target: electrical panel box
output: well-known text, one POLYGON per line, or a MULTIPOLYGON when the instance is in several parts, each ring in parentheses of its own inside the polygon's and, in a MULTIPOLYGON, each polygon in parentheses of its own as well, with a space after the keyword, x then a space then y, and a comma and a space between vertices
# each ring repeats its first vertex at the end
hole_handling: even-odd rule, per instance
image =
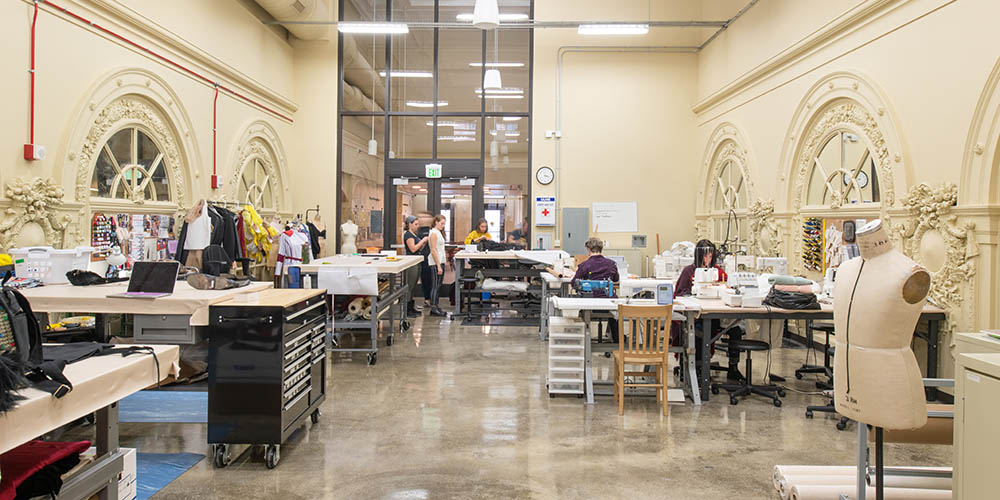
POLYGON ((585 246, 586 242, 589 237, 589 208, 563 208, 562 213, 562 249, 571 255, 583 255, 587 253, 585 246))

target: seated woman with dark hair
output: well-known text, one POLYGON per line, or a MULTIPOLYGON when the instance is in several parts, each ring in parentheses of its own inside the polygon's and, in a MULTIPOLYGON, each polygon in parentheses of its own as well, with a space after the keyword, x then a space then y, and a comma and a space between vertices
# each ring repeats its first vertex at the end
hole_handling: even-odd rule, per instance
POLYGON ((694 263, 685 267, 678 278, 674 288, 674 296, 681 296, 691 295, 694 282, 696 268, 717 268, 720 281, 727 281, 728 277, 724 270, 717 264, 717 251, 715 245, 710 241, 706 239, 702 239, 696 244, 694 255, 694 263))
MULTIPOLYGON (((578 280, 596 280, 618 282, 619 276, 617 264, 613 261, 606 258, 601 254, 603 250, 603 242, 597 238, 590 238, 585 244, 589 257, 586 261, 580 263, 572 280, 574 286, 578 280)), ((608 331, 613 342, 618 343, 618 322, 611 319, 608 323, 608 331)), ((607 294, 602 290, 596 290, 593 296, 597 298, 606 298, 607 294)))

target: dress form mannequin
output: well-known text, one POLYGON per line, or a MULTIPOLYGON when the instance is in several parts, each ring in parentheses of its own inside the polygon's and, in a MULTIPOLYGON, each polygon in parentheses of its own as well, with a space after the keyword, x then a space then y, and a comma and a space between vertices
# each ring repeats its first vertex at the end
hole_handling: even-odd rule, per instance
POLYGON ((358 226, 349 220, 341 225, 342 232, 344 239, 341 249, 341 254, 352 254, 357 252, 357 248, 355 243, 358 232, 358 226))
POLYGON ((879 219, 866 224, 856 235, 861 257, 846 261, 838 267, 834 292, 834 318, 836 330, 836 348, 834 373, 835 405, 838 413, 855 421, 888 429, 912 429, 922 427, 927 421, 927 412, 921 373, 910 345, 914 329, 926 299, 930 284, 930 276, 926 269, 893 248, 891 241, 879 219))
MULTIPOLYGON (((325 222, 322 221, 320 214, 316 214, 313 219, 312 223, 318 230, 324 234, 326 229, 325 222)), ((326 237, 321 235, 318 239, 320 247, 320 255, 322 256, 327 255, 326 250, 327 247, 326 242, 326 237)))

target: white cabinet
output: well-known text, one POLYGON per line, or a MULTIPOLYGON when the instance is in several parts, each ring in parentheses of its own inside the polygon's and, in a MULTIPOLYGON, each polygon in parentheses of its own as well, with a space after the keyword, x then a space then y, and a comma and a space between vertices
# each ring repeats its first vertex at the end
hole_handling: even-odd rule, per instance
POLYGON ((994 498, 1000 485, 996 474, 997 452, 1000 448, 1000 427, 997 423, 1000 412, 1000 353, 968 353, 958 355, 956 371, 955 432, 954 449, 955 453, 954 474, 954 498, 967 500, 994 498))

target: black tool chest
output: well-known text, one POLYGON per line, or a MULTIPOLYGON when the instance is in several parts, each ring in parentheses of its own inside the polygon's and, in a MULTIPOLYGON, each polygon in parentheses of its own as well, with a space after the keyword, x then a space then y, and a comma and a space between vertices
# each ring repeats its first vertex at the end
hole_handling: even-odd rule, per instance
POLYGON ((247 304, 230 300, 210 307, 208 401, 208 442, 214 445, 215 463, 219 468, 227 465, 232 455, 230 445, 259 445, 264 447, 265 461, 269 468, 275 467, 280 459, 280 445, 309 418, 316 424, 326 390, 328 315, 325 290, 311 289, 271 289, 248 295, 247 304))

